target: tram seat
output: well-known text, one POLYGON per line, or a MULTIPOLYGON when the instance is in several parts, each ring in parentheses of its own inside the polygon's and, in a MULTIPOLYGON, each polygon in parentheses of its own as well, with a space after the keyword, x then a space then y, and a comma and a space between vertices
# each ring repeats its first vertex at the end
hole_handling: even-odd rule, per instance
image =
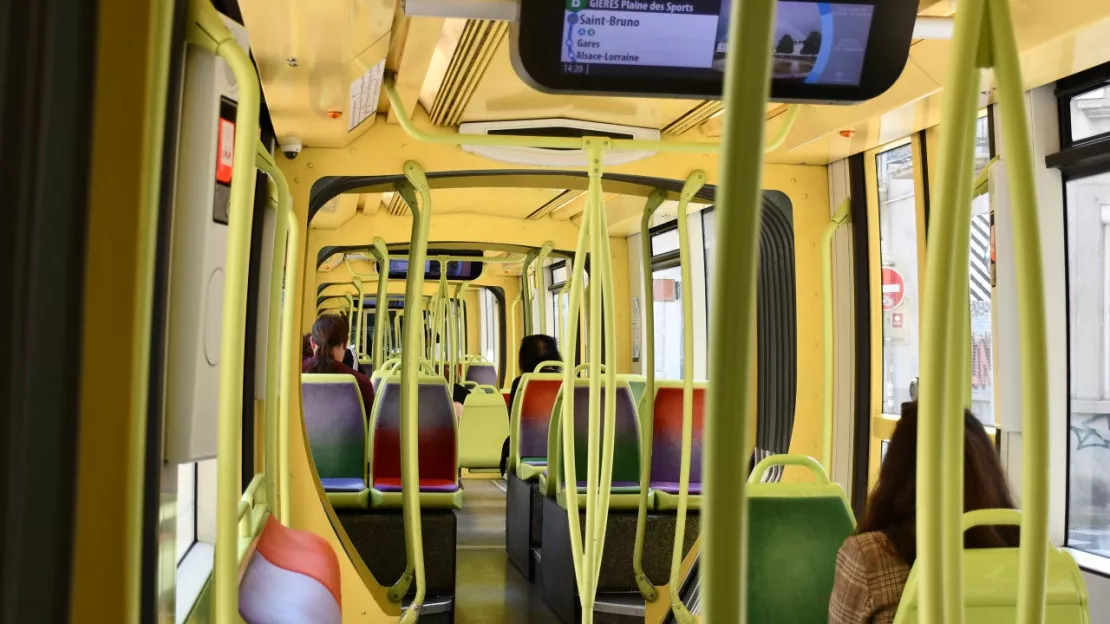
POLYGON ((753 470, 748 482, 749 514, 749 550, 748 621, 757 622, 775 621, 805 623, 827 622, 830 595, 833 587, 837 554, 844 541, 854 531, 855 521, 843 488, 830 481, 820 464, 808 456, 794 455, 772 455, 759 462, 753 470), (802 465, 814 473, 815 482, 760 482, 764 472, 775 465, 802 465))
MULTIPOLYGON (((997 548, 993 549, 965 549, 963 557, 964 599, 965 620, 979 624, 1011 623, 1018 620, 1017 601, 1020 564, 1018 548, 997 548)), ((1086 624, 1090 622, 1087 590, 1082 576, 1074 557, 1048 544, 1046 603, 1044 621, 1056 624, 1086 624)), ((918 569, 916 563, 910 573, 894 620, 895 624, 916 624, 919 620, 918 569)), ((1020 525, 1020 511, 992 509, 964 513, 963 522, 965 530, 973 526, 1005 524, 1020 525)))
MULTIPOLYGON (((419 375, 418 380, 418 418, 420 434, 418 444, 419 465, 420 503, 423 508, 462 509, 462 493, 458 480, 458 434, 453 403, 444 378, 434 375, 419 375)), ((393 374, 383 379, 375 403, 371 421, 370 446, 372 450, 369 475, 370 489, 370 505, 374 508, 398 508, 402 507, 401 478, 401 374, 393 374)))
POLYGON ((459 449, 459 464, 461 468, 474 469, 498 468, 500 462, 503 443, 509 434, 508 418, 505 402, 496 388, 489 385, 478 385, 467 395, 458 427, 459 449))
MULTIPOLYGON (((632 392, 626 381, 618 378, 616 388, 616 426, 614 444, 610 510, 630 510, 639 508, 641 445, 641 432, 632 392)), ((574 438, 576 473, 580 478, 576 488, 579 498, 579 505, 585 505, 585 477, 587 473, 588 451, 589 383, 588 379, 577 379, 575 383, 574 402, 574 438)), ((566 489, 563 484, 562 461, 561 410, 557 409, 561 403, 561 397, 551 419, 548 451, 552 470, 545 481, 547 495, 556 497, 560 506, 566 508, 566 489)), ((607 389, 603 385, 601 402, 603 411, 607 389)), ((601 426, 604 432, 604 415, 601 426)), ((651 506, 653 496, 648 497, 651 506)))
POLYGON ((361 393, 354 378, 346 374, 302 374, 302 388, 305 426, 313 459, 323 488, 333 506, 340 508, 366 508, 369 504, 370 492, 367 483, 367 427, 361 393))
POLYGON ((496 386, 498 382, 498 377, 496 369, 493 364, 482 362, 474 362, 466 365, 464 379, 482 385, 496 386))
POLYGON ((510 424, 510 461, 509 470, 514 470, 519 478, 524 481, 535 481, 546 470, 547 462, 549 424, 551 419, 553 407, 563 379, 562 373, 529 373, 522 376, 512 410, 512 416, 510 424))
MULTIPOLYGON (((654 494, 654 508, 660 511, 670 511, 678 508, 682 444, 683 406, 683 381, 656 381, 656 387, 652 433, 651 476, 650 486, 654 494)), ((706 388, 706 382, 693 382, 693 417, 688 509, 700 509, 703 422, 706 388)), ((647 411, 641 408, 641 414, 647 411)))
POLYGON ((263 529, 248 560, 239 585, 239 612, 246 624, 296 624, 307 622, 322 624, 340 624, 342 620, 341 574, 337 555, 326 541, 314 533, 287 528, 268 515, 263 529))

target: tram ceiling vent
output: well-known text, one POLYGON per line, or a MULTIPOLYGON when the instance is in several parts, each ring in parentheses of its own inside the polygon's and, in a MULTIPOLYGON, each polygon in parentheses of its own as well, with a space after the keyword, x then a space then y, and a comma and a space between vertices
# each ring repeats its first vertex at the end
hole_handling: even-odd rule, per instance
MULTIPOLYGON (((540 119, 462 123, 458 131, 463 134, 498 136, 536 136, 566 138, 579 138, 587 136, 605 136, 613 138, 658 141, 661 136, 660 130, 572 119, 549 119, 540 119)), ((462 146, 465 151, 500 162, 536 166, 586 167, 588 163, 587 153, 581 149, 484 146, 462 146)), ((655 150, 613 150, 605 153, 605 163, 609 165, 631 163, 657 154, 655 150)))

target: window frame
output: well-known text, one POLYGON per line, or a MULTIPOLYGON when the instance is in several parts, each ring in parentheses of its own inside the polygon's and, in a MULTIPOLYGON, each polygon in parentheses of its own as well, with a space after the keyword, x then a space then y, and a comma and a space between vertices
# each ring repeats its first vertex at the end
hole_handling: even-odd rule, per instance
POLYGON ((1110 62, 1058 81, 1055 90, 1059 127, 1060 151, 1045 158, 1046 166, 1060 170, 1064 229, 1065 306, 1066 362, 1066 397, 1067 405, 1066 432, 1064 528, 1063 545, 1078 554, 1077 560, 1086 561, 1082 566, 1084 570, 1109 577, 1106 568, 1110 567, 1110 557, 1072 546, 1071 542, 1072 492, 1072 425, 1075 414, 1073 392, 1072 357, 1072 269, 1070 259, 1069 227, 1071 211, 1080 207, 1068 206, 1068 186, 1071 182, 1100 175, 1110 174, 1110 131, 1077 140, 1072 140, 1071 103, 1074 98, 1101 87, 1110 88, 1110 62))

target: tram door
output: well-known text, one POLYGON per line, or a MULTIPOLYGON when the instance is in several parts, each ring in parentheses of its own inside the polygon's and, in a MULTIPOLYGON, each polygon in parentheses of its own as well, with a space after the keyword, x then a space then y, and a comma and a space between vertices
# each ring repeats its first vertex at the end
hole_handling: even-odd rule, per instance
MULTIPOLYGON (((864 159, 870 216, 869 247, 871 255, 871 318, 882 320, 872 325, 871 440, 869 447, 869 489, 874 485, 891 436, 899 418, 902 403, 916 399, 919 384, 921 316, 927 239, 928 198, 935 195, 937 160, 928 156, 939 152, 939 128, 933 128, 867 152, 864 159)), ((971 340, 971 411, 983 421, 992 437, 996 429, 993 352, 993 267, 991 257, 992 215, 989 195, 983 183, 973 201, 968 264, 971 340)), ((993 153, 988 117, 985 110, 978 119, 974 176, 986 167, 993 153)))

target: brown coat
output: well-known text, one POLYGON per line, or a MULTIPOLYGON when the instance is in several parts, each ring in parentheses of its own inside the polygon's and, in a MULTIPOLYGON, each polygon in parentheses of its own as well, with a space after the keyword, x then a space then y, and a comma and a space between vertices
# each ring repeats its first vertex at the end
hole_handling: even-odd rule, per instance
POLYGON ((829 608, 829 624, 892 624, 894 616, 911 568, 897 552, 893 544, 884 533, 875 531, 849 537, 838 551, 835 578, 829 608))

